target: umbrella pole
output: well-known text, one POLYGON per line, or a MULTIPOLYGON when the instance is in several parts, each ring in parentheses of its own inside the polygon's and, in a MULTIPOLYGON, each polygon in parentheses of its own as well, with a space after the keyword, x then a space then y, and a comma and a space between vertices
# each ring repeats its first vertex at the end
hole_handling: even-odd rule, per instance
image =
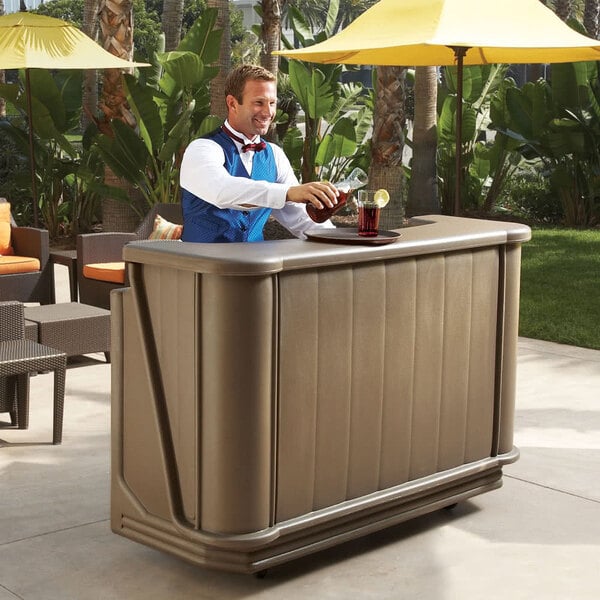
POLYGON ((27 113, 28 123, 29 145, 29 156, 33 205, 33 212, 34 226, 38 228, 38 204, 34 155, 33 121, 32 116, 31 87, 29 73, 29 69, 25 69, 25 81, 26 93, 27 113))
POLYGON ((456 143, 455 166, 455 187, 454 210, 454 215, 459 217, 461 206, 461 200, 462 150, 462 114, 463 92, 463 65, 464 57, 468 49, 467 47, 452 47, 454 52, 457 65, 457 89, 456 112, 456 143))

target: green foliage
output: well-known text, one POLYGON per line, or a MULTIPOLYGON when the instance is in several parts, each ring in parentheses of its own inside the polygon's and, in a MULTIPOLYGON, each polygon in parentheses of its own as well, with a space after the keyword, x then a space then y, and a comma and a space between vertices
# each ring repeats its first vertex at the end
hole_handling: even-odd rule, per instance
POLYGON ((499 208, 511 215, 532 224, 559 225, 563 218, 563 212, 561 204, 557 196, 552 192, 548 178, 543 176, 541 161, 537 161, 530 165, 521 165, 507 182, 499 198, 499 208))
MULTIPOLYGON (((154 52, 158 50, 159 37, 161 32, 161 26, 163 7, 163 0, 133 0, 134 26, 133 30, 134 58, 141 62, 149 62, 154 52)), ((52 0, 31 11, 40 14, 69 21, 82 28, 84 0, 52 0)), ((184 0, 182 27, 182 38, 186 36, 188 32, 206 9, 206 0, 184 0)), ((245 33, 243 22, 243 12, 230 1, 230 23, 232 43, 234 47, 241 41, 245 33)))
MULTIPOLYGON (((100 176, 98 172, 101 164, 96 157, 92 159, 76 140, 75 132, 78 127, 81 110, 82 71, 58 71, 52 75, 48 70, 33 69, 28 72, 30 76, 34 139, 33 148, 39 213, 52 238, 65 234, 89 229, 96 211, 97 197, 87 187, 86 183, 100 176)), ((29 151, 28 126, 26 116, 26 99, 24 91, 24 71, 17 83, 0 85, 0 93, 19 114, 14 119, 0 121, 0 129, 11 141, 21 158, 19 162, 28 162, 29 151)), ((32 198, 30 169, 18 171, 10 176, 11 186, 32 198)), ((29 207, 24 210, 24 218, 29 214, 29 207)))
POLYGON ((596 63, 566 63, 553 65, 551 83, 542 80, 524 85, 522 89, 513 88, 507 93, 506 100, 508 118, 501 131, 518 142, 520 151, 526 159, 540 158, 544 165, 544 169, 554 193, 561 200, 566 224, 570 226, 588 226, 596 222, 600 214, 600 87, 596 63))
POLYGON ((145 0, 133 0, 134 28, 133 26, 134 56, 134 60, 142 62, 149 62, 151 57, 158 47, 158 39, 161 32, 162 3, 159 11, 149 9, 145 0))
POLYGON ((600 349, 600 329, 597 325, 598 313, 598 290, 600 283, 600 230, 548 229, 534 229, 531 241, 523 245, 522 256, 520 313, 519 332, 522 336, 596 349, 600 349))
POLYGON ((232 45, 231 54, 232 66, 235 67, 244 64, 260 64, 261 45, 257 34, 250 30, 246 30, 235 40, 232 39, 232 45))
MULTIPOLYGON (((139 123, 136 131, 118 122, 111 123, 112 136, 101 135, 93 124, 80 138, 79 127, 81 107, 82 72, 30 70, 33 112, 34 148, 40 214, 52 237, 65 233, 89 230, 95 218, 100 198, 106 196, 129 201, 125 192, 103 183, 103 168, 105 161, 116 174, 139 187, 147 203, 177 201, 179 196, 179 165, 183 151, 192 137, 217 125, 215 119, 208 116, 210 100, 207 86, 217 69, 204 65, 215 60, 219 48, 220 32, 215 30, 216 10, 206 10, 202 18, 192 27, 176 52, 157 54, 154 61, 155 69, 124 76, 129 103, 139 123)), ((27 163, 29 145, 27 132, 26 105, 22 78, 18 83, 2 85, 0 92, 17 116, 10 120, 0 121, 0 130, 18 152, 19 164, 27 163)), ((15 169, 5 187, 24 191, 31 197, 30 172, 15 169)))
MULTIPOLYGON (((461 207, 470 210, 482 210, 489 212, 496 204, 503 187, 521 159, 516 151, 518 144, 508 136, 498 130, 506 121, 505 98, 508 90, 514 86, 514 82, 506 77, 507 65, 484 65, 464 67, 463 84, 461 165, 461 207), (485 131, 489 128, 497 131, 488 137, 485 131)), ((440 199, 443 211, 447 213, 453 212, 454 203, 456 168, 456 93, 457 87, 455 66, 444 69, 444 83, 438 91, 438 153, 437 162, 440 199)))
MULTIPOLYGON (((136 131, 119 121, 112 121, 110 135, 94 132, 92 146, 96 148, 105 162, 116 175, 131 183, 139 189, 147 206, 141 207, 144 213, 154 203, 173 202, 179 201, 179 168, 183 153, 189 142, 200 133, 215 128, 221 121, 209 115, 210 99, 208 85, 217 72, 216 68, 205 66, 215 61, 219 48, 221 31, 214 29, 217 13, 216 9, 207 9, 191 28, 175 52, 157 53, 153 59, 154 70, 138 77, 129 75, 125 76, 127 99, 138 125, 136 131)), ((115 188, 103 189, 118 198, 122 196, 122 192, 115 188)))
POLYGON ((30 12, 68 21, 81 28, 83 19, 84 0, 54 0, 51 2, 41 4, 36 8, 31 10, 30 12))
POLYGON ((314 29, 318 29, 325 22, 329 19, 329 28, 332 32, 336 32, 345 27, 355 20, 363 12, 375 4, 377 0, 335 0, 336 7, 335 14, 328 10, 333 2, 327 3, 320 0, 289 0, 282 7, 284 14, 284 22, 289 25, 288 11, 292 8, 302 13, 305 17, 308 24, 314 29))
MULTIPOLYGON (((162 1, 158 2, 147 2, 143 0, 133 0, 133 12, 135 16, 135 25, 133 29, 134 59, 146 62, 156 50, 161 28, 162 1)), ((83 21, 84 0, 52 0, 31 11, 32 12, 69 21, 81 29, 83 21)))
MULTIPOLYGON (((320 179, 339 180, 347 170, 360 163, 364 166, 367 150, 367 136, 372 119, 372 109, 365 100, 367 96, 362 85, 354 83, 342 84, 340 78, 342 71, 342 65, 321 65, 283 60, 280 69, 283 78, 288 84, 294 98, 304 113, 304 133, 291 121, 283 140, 283 146, 301 180, 305 182, 320 179)), ((291 6, 288 10, 288 15, 295 39, 303 46, 309 46, 325 39, 332 34, 338 7, 337 2, 330 2, 325 28, 317 33, 312 32, 304 16, 291 6)), ((290 43, 284 39, 283 43, 289 47, 290 43)), ((295 111, 290 111, 293 118, 295 111)))
MULTIPOLYGON (((15 144, 9 136, 5 135, 0 135, 0 197, 4 197, 10 200, 11 204, 11 211, 16 221, 20 225, 26 225, 30 223, 32 219, 32 210, 30 194, 26 192, 25 186, 19 185, 19 181, 28 179, 28 170, 27 159, 17 148, 15 144)), ((0 131, 2 131, 4 121, 0 120, 0 131)))

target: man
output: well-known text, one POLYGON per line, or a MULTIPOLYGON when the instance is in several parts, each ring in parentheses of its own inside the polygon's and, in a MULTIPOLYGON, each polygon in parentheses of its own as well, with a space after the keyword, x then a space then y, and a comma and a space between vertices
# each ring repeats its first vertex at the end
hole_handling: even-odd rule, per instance
POLYGON ((276 112, 277 92, 276 79, 273 74, 259 66, 244 65, 233 70, 226 79, 225 90, 228 116, 223 126, 205 137, 192 141, 184 153, 180 173, 184 228, 181 240, 195 242, 230 242, 263 240, 263 229, 271 212, 281 224, 298 237, 303 238, 306 230, 319 227, 334 227, 329 221, 322 224, 315 223, 307 215, 304 204, 309 203, 320 209, 337 205, 337 191, 329 182, 313 182, 300 185, 282 148, 260 139, 267 132, 276 112))

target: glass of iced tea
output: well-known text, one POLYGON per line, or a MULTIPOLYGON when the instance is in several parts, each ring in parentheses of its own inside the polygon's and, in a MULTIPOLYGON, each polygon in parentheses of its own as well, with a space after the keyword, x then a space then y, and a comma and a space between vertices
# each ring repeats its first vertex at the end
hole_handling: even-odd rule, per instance
POLYGON ((381 189, 376 191, 372 190, 359 190, 357 199, 358 211, 358 235, 366 237, 374 237, 378 235, 379 231, 380 210, 389 203, 389 195, 386 190, 381 189))

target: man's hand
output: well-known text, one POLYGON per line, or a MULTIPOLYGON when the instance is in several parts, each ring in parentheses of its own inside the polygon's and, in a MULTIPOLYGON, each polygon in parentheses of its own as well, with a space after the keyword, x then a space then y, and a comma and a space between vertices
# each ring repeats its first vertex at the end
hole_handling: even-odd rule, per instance
POLYGON ((338 203, 338 193, 335 187, 329 182, 324 181, 322 182, 311 182, 291 187, 287 190, 286 201, 298 203, 313 204, 317 209, 321 209, 325 207, 331 208, 338 203))

